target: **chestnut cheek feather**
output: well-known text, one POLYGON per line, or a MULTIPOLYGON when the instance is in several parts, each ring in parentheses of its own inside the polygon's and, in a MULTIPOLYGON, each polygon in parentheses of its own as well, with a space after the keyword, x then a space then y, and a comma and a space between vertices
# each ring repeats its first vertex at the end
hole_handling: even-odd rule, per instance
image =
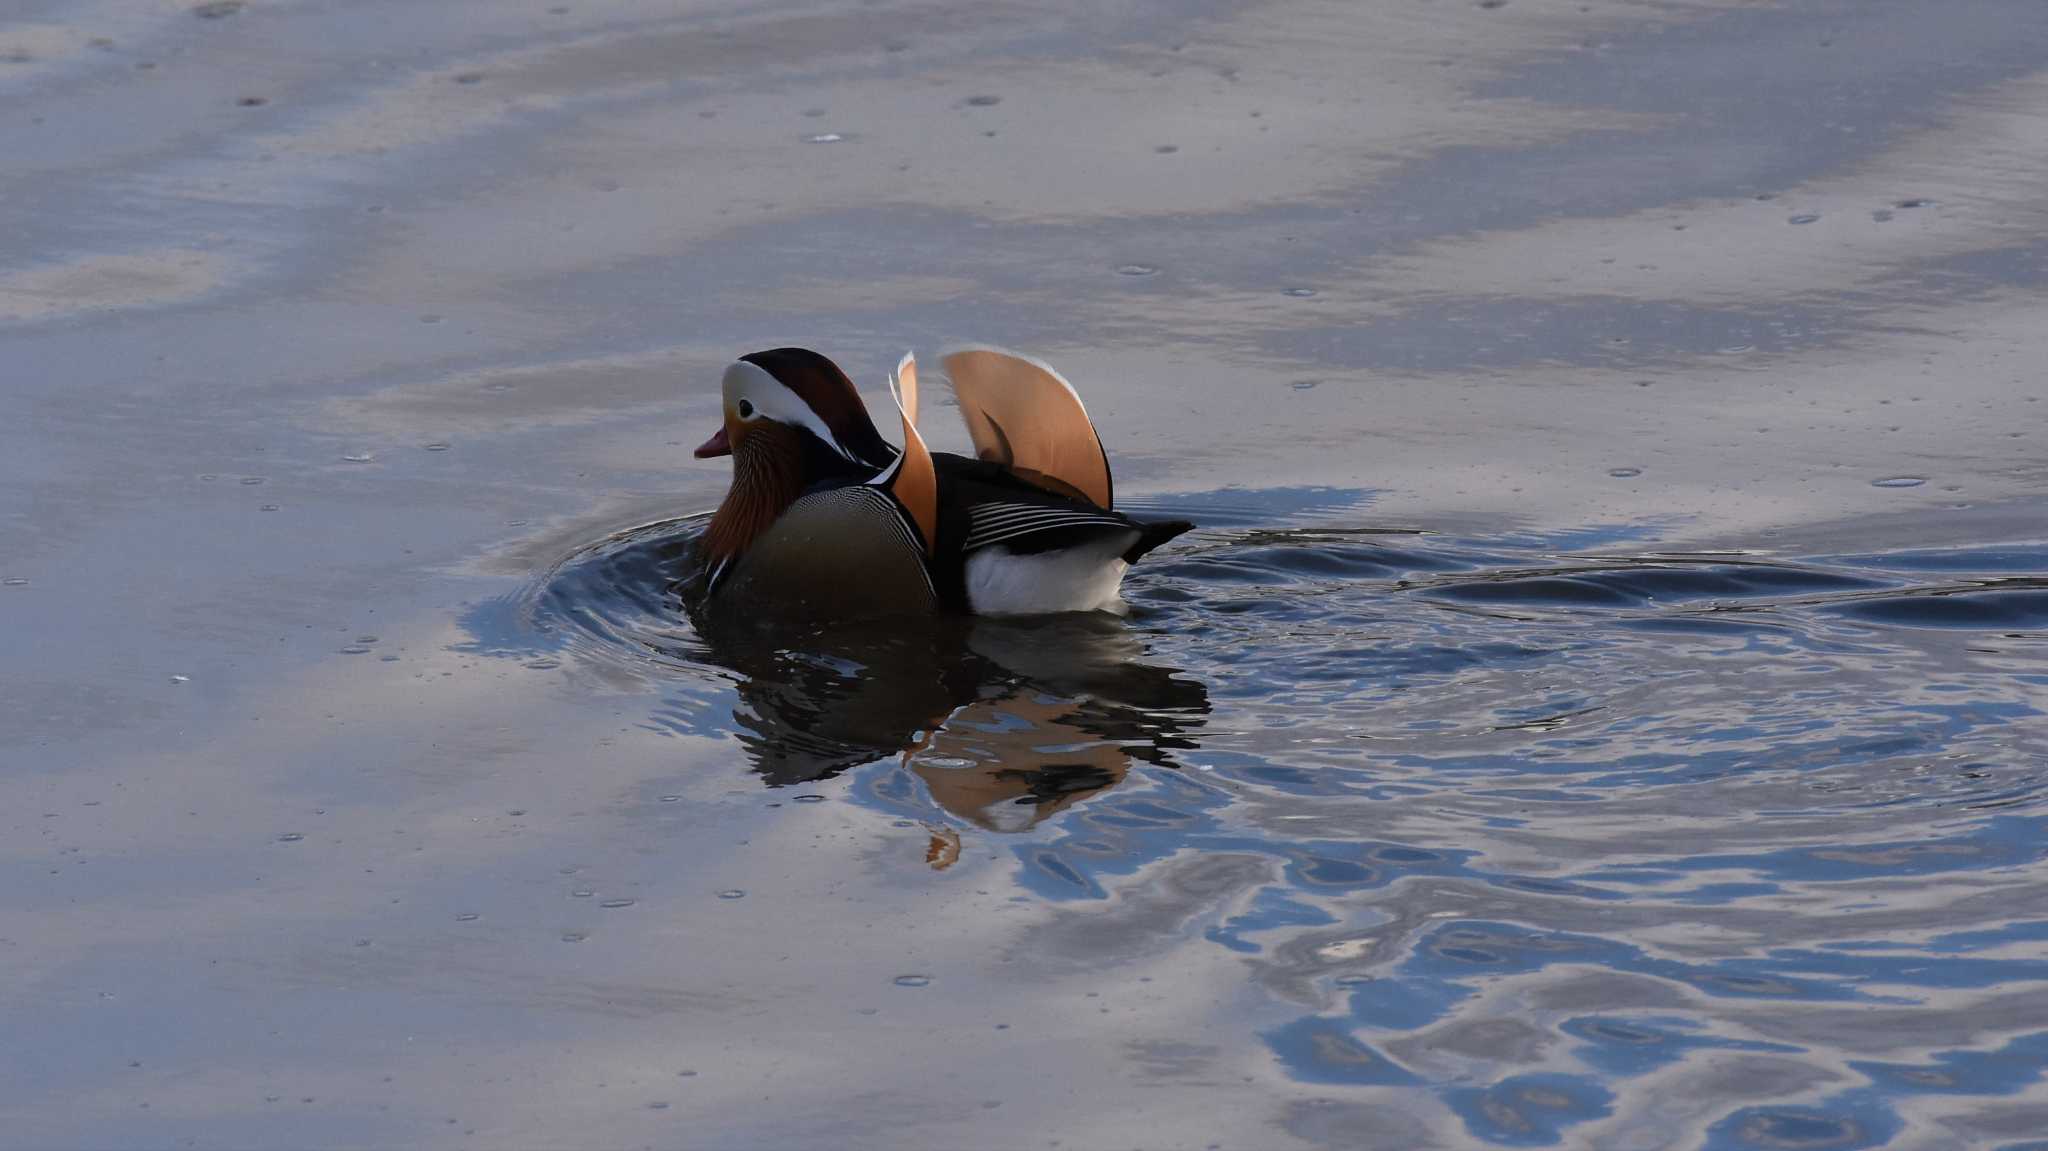
POLYGON ((795 431, 766 421, 730 446, 735 466, 732 485, 707 529, 705 539, 710 555, 717 561, 742 553, 793 503, 802 490, 801 447, 795 431))

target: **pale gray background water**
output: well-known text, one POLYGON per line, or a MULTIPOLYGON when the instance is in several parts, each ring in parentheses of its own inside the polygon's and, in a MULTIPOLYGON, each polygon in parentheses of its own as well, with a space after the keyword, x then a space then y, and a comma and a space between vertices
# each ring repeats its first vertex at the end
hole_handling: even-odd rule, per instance
MULTIPOLYGON (((0 15, 0 902, 0 1143, 8 1146, 2033 1147, 2048 1145, 2048 866, 2041 861, 2048 562, 2048 7, 2035 0, 1568 0, 1051 4, 10 0, 0 15), (711 506, 726 476, 687 455, 715 419, 718 367, 755 346, 808 342, 874 386, 901 350, 998 341, 1050 358, 1081 386, 1132 501, 1205 525, 1134 581, 1132 622, 1079 635, 985 632, 858 695, 843 664, 781 665, 706 650, 661 603, 662 548, 689 524, 590 551, 614 532, 711 506), (897 754, 931 707, 962 709, 908 764, 897 754)), ((935 405, 930 438, 965 440, 935 405)))

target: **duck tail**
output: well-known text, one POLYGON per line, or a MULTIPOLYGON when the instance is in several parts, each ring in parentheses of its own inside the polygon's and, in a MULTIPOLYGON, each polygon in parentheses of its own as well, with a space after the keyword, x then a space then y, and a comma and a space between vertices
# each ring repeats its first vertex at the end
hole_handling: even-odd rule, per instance
POLYGON ((1134 564, 1143 556, 1195 527, 1194 523, 1187 521, 1174 520, 1136 523, 1141 533, 1139 538, 1121 557, 1126 564, 1134 564))

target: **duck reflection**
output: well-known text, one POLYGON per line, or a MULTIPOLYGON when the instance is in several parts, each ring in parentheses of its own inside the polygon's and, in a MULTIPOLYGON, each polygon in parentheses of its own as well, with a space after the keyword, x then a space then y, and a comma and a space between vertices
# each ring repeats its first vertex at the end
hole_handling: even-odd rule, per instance
MULTIPOLYGON (((697 618, 698 634, 713 660, 738 674, 737 732, 756 772, 773 787, 820 779, 900 753, 940 807, 957 818, 992 832, 1019 831, 1124 779, 1134 759, 1171 767, 1173 752, 1190 749, 1210 705, 1203 684, 1175 670, 1143 661, 1143 645, 1122 620, 1105 616, 1066 616, 1021 620, 960 619, 910 627, 779 627, 742 620, 697 618)), ((932 862, 943 865, 958 848, 934 841, 932 862)))

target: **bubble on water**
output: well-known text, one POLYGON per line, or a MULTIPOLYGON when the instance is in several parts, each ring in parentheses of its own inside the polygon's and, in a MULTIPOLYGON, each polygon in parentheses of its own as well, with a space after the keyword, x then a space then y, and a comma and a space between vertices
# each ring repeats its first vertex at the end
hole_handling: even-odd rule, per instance
POLYGON ((292 833, 284 833, 277 836, 277 842, 284 843, 293 843, 300 842, 305 838, 302 833, 290 832, 292 833))
POLYGON ((1302 379, 1291 382, 1290 386, 1293 390, 1302 391, 1312 390, 1318 386, 1321 381, 1316 379, 1302 379))
POLYGON ((386 654, 379 657, 379 662, 398 662, 401 658, 395 654, 386 654))
POLYGON ((265 482, 264 478, 259 476, 244 476, 239 481, 240 484, 246 486, 254 486, 259 485, 265 482))
POLYGON ((599 906, 605 909, 621 909, 633 906, 636 901, 632 899, 620 898, 602 901, 599 906))
POLYGON ((1154 147, 1154 152, 1158 154, 1172 154, 1178 152, 1179 148, 1175 145, 1159 145, 1154 147))
POLYGON ((1872 481, 1872 486, 1883 488, 1910 488, 1920 486, 1927 482, 1925 477, 1903 475, 1880 478, 1872 481))
POLYGON ((922 988, 930 985, 933 979, 929 976, 920 974, 904 974, 894 978, 893 983, 897 986, 909 988, 922 988))
POLYGON ((190 677, 182 674, 174 674, 169 677, 171 683, 176 684, 181 684, 190 682, 190 677))
POLYGON ((717 897, 722 900, 737 900, 745 897, 746 891, 739 889, 729 889, 727 890, 722 890, 716 893, 717 897))
POLYGON ((654 1101, 647 1104, 649 1109, 654 1110, 666 1110, 670 1108, 670 1103, 666 1101, 654 1101))
POLYGON ((480 919, 480 914, 471 912, 473 913, 461 913, 456 915, 455 918, 458 922, 473 922, 480 919))
POLYGON ((1284 290, 1282 294, 1289 297, 1298 298, 1308 298, 1313 297, 1317 294, 1316 290, 1306 287, 1291 287, 1284 290))
POLYGON ((1610 468, 1606 474, 1614 478, 1632 478, 1642 474, 1642 468, 1629 466, 1610 468))
POLYGON ((535 670, 551 670, 561 667, 560 662, 554 659, 544 657, 525 662, 522 666, 535 670))
POLYGON ((449 450, 451 445, 449 443, 437 441, 430 443, 424 445, 424 450, 431 452, 441 452, 449 450))
POLYGON ((846 135, 836 132, 827 132, 810 135, 805 138, 808 143, 821 144, 841 142, 847 139, 846 135))
POLYGON ((794 797, 794 802, 807 804, 824 802, 826 798, 824 795, 816 794, 805 794, 794 797))
POLYGON ((527 814, 526 809, 509 809, 507 812, 508 815, 514 817, 521 817, 527 814))
POLYGON ((1717 350, 1722 354, 1737 355, 1747 353, 1754 350, 1754 346, 1747 344, 1737 344, 1723 347, 1717 350))
POLYGON ((198 478, 204 482, 212 482, 218 479, 217 474, 207 473, 201 473, 198 478))
POLYGON ((680 802, 683 797, 679 795, 663 795, 658 797, 658 801, 662 803, 673 803, 680 802))
POLYGON ((1932 199, 1922 198, 1908 198, 1896 202, 1894 206, 1899 209, 1910 210, 1934 206, 1936 202, 1932 199))
POLYGON ((358 463, 374 462, 374 454, 370 452, 362 452, 360 453, 345 453, 340 458, 343 462, 358 463))
POLYGON ((1805 213, 1791 216, 1787 222, 1794 225, 1805 225, 1816 222, 1820 219, 1820 215, 1816 213, 1805 213))
POLYGON ((352 644, 338 649, 341 654, 365 654, 369 653, 371 649, 366 646, 358 644, 352 644))
POLYGON ((359 644, 373 644, 379 641, 379 637, 373 634, 364 633, 357 636, 355 642, 359 644))
POLYGON ((1159 270, 1157 267, 1143 264, 1132 263, 1119 266, 1116 270, 1117 274, 1129 277, 1147 277, 1157 274, 1159 270))
POLYGON ((0 581, 0 586, 17 587, 28 586, 30 582, 27 578, 21 577, 9 577, 0 581))
POLYGON ((986 94, 971 95, 964 101, 967 105, 977 107, 990 107, 999 104, 1002 98, 998 95, 986 94))
POLYGON ((571 892, 572 897, 583 898, 591 897, 595 894, 593 889, 576 889, 571 892))

